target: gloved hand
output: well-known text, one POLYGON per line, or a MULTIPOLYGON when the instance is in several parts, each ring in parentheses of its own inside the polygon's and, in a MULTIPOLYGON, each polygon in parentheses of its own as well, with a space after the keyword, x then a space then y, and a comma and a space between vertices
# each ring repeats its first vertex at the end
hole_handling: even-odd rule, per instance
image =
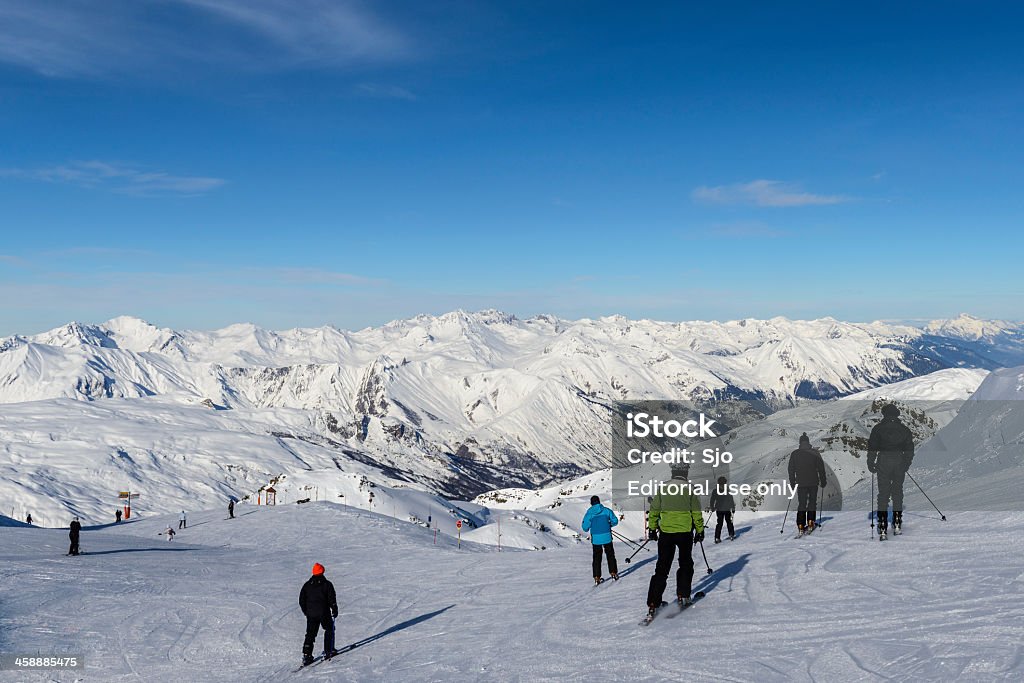
POLYGON ((704 539, 704 533, 703 531, 699 531, 695 533, 694 538, 694 542, 697 543, 702 543, 704 539))
POLYGON ((649 529, 648 534, 648 539, 652 541, 657 541, 659 536, 658 529, 649 529))
POLYGON ((867 467, 870 473, 877 473, 877 462, 875 459, 869 458, 867 462, 867 467))
POLYGON ((337 609, 333 609, 331 610, 332 618, 336 619, 338 615, 338 611, 337 609))
POLYGON ((823 477, 819 482, 819 487, 821 488, 825 488, 827 483, 825 479, 823 477))
POLYGON ((909 458, 905 457, 904 458, 903 466, 904 472, 908 471, 912 463, 912 457, 909 458))

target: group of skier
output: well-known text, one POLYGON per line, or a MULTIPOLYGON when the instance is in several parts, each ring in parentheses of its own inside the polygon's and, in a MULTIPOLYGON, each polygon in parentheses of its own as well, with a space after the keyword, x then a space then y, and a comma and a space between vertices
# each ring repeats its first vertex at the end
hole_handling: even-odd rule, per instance
MULTIPOLYGON (((651 500, 647 521, 648 541, 657 542, 657 562, 647 591, 648 624, 662 604, 670 570, 678 551, 678 568, 676 572, 676 600, 682 609, 692 604, 693 546, 704 541, 704 523, 700 499, 685 486, 663 487, 651 500)), ((880 541, 887 538, 889 505, 891 500, 893 534, 902 532, 903 482, 914 456, 914 442, 910 429, 899 420, 900 410, 895 404, 888 404, 882 408, 882 420, 873 427, 869 436, 867 463, 869 471, 879 480, 876 507, 880 541)), ((797 518, 798 536, 813 532, 817 525, 818 492, 828 484, 824 461, 820 450, 812 447, 809 436, 805 433, 799 437, 798 448, 791 452, 788 463, 788 479, 795 491, 798 507, 797 518)), ((590 533, 593 550, 593 576, 596 585, 602 582, 602 555, 606 556, 611 577, 617 580, 618 576, 611 529, 618 524, 617 516, 594 495, 583 519, 582 530, 590 533)), ((731 541, 736 538, 733 518, 736 508, 735 498, 726 492, 727 477, 719 477, 706 511, 717 513, 714 543, 721 543, 723 523, 731 541)), ((671 466, 671 480, 679 484, 688 483, 689 466, 681 463, 671 466)))

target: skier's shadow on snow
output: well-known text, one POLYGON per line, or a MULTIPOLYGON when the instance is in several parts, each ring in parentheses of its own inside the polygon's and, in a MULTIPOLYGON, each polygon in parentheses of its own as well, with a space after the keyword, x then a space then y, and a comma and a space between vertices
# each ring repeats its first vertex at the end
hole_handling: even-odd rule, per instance
POLYGON ((695 591, 702 591, 707 593, 713 590, 724 580, 738 575, 749 562, 750 553, 746 553, 738 558, 716 569, 695 587, 695 591))
POLYGON ((749 526, 742 527, 735 529, 735 537, 738 538, 743 535, 752 530, 752 526, 748 525, 749 526))
POLYGON ((155 547, 153 548, 131 548, 110 550, 98 551, 91 551, 83 554, 94 555, 101 555, 138 552, 178 552, 191 550, 190 548, 172 547, 155 547))
POLYGON ((371 643, 384 637, 394 633, 411 627, 428 620, 445 612, 456 605, 453 604, 438 610, 423 614, 395 625, 381 632, 350 644, 343 647, 338 650, 339 654, 345 653, 371 643))

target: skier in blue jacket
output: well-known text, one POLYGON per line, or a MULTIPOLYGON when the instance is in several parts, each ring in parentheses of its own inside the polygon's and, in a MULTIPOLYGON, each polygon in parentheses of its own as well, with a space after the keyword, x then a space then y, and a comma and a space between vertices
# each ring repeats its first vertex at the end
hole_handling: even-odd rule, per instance
POLYGON ((603 581, 602 574, 602 550, 606 556, 611 578, 618 580, 617 566, 612 541, 611 529, 618 524, 618 519, 612 510, 602 505, 598 496, 594 494, 591 498, 591 506, 586 513, 582 522, 582 531, 591 533, 591 538, 593 550, 593 573, 595 584, 599 584, 603 581))

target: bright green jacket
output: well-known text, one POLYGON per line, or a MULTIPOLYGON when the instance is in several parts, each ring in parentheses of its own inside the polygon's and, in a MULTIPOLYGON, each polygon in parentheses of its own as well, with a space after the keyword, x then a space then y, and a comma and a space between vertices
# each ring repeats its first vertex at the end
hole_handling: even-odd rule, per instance
POLYGON ((658 493, 653 498, 648 518, 648 525, 650 530, 659 529, 666 533, 685 533, 694 529, 699 532, 703 531, 703 521, 700 498, 692 493, 672 495, 658 493))

